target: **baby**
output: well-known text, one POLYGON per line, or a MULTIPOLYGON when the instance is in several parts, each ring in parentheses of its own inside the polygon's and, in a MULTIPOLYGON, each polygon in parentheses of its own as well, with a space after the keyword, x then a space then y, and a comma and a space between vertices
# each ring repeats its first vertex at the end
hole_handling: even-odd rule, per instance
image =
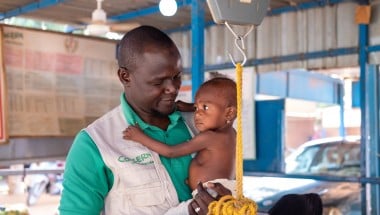
POLYGON ((196 187, 199 182, 217 181, 229 188, 235 188, 230 182, 235 179, 235 160, 236 132, 232 125, 236 117, 237 108, 236 93, 236 84, 232 79, 218 77, 210 80, 202 84, 196 94, 194 106, 195 108, 194 118, 195 126, 200 132, 190 140, 173 146, 166 145, 165 143, 159 142, 145 135, 138 125, 130 126, 123 131, 124 139, 136 141, 140 143, 163 156, 170 157, 177 157, 191 154, 197 152, 190 165, 188 184, 192 190, 196 190, 196 187))

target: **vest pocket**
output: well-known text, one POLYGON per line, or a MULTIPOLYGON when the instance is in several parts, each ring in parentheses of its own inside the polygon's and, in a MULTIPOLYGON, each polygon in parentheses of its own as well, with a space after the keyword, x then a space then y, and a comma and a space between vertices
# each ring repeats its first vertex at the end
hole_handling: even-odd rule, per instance
POLYGON ((170 205, 166 199, 167 195, 167 191, 163 189, 164 188, 157 183, 154 183, 155 186, 151 186, 147 188, 134 188, 124 192, 124 199, 123 203, 125 210, 130 212, 126 214, 150 214, 155 215, 164 214, 170 207, 170 205))
POLYGON ((160 186, 156 186, 158 187, 153 187, 140 189, 132 192, 128 195, 130 199, 132 204, 137 207, 141 207, 159 205, 163 204, 165 200, 165 190, 160 186))
POLYGON ((106 200, 105 211, 106 209, 106 215, 137 215, 141 214, 158 215, 163 214, 171 207, 168 201, 166 200, 167 196, 167 191, 162 187, 160 182, 156 182, 151 184, 143 186, 133 187, 126 189, 113 189, 109 194, 106 200))

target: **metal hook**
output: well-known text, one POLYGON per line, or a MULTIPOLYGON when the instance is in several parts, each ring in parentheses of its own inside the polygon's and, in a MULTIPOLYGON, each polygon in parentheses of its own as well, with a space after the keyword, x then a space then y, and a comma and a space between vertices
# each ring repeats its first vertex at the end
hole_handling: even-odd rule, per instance
MULTIPOLYGON (((247 60, 247 57, 245 51, 245 47, 244 40, 247 35, 253 30, 255 26, 253 25, 251 25, 249 29, 243 36, 238 34, 234 32, 231 26, 228 22, 225 22, 225 24, 230 31, 231 31, 235 38, 235 45, 239 51, 240 51, 243 56, 243 60, 241 63, 241 64, 243 67, 247 60), (241 44, 238 43, 240 42, 241 44)), ((234 66, 236 66, 236 62, 233 58, 231 54, 232 53, 228 53, 229 57, 232 62, 234 66)))
MULTIPOLYGON (((246 63, 247 57, 246 57, 244 41, 242 38, 242 37, 239 36, 238 38, 235 38, 235 45, 240 52, 243 56, 243 61, 241 63, 242 66, 246 63), (239 41, 241 41, 241 45, 240 47, 239 41)), ((236 62, 233 58, 231 54, 232 53, 228 53, 229 57, 232 62, 234 66, 236 66, 236 62)))

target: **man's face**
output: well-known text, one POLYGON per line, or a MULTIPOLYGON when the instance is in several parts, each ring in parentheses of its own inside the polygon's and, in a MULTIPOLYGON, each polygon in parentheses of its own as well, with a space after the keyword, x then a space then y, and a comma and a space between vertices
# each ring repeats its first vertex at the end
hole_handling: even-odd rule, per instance
POLYGON ((174 46, 173 50, 169 51, 165 49, 151 49, 147 51, 138 59, 134 70, 129 71, 129 75, 130 81, 125 86, 125 92, 128 102, 139 115, 158 115, 166 116, 174 111, 176 97, 177 97, 179 89, 181 85, 181 79, 182 67, 180 57, 174 46))

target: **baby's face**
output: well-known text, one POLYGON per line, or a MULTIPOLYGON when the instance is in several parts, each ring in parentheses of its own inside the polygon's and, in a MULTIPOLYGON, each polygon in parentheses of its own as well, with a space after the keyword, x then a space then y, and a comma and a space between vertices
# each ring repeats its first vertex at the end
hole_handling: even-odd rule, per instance
POLYGON ((218 130, 226 125, 226 113, 227 109, 226 104, 222 96, 218 96, 214 93, 207 91, 203 91, 198 93, 195 99, 195 108, 196 108, 194 116, 195 125, 200 132, 208 130, 218 130))

